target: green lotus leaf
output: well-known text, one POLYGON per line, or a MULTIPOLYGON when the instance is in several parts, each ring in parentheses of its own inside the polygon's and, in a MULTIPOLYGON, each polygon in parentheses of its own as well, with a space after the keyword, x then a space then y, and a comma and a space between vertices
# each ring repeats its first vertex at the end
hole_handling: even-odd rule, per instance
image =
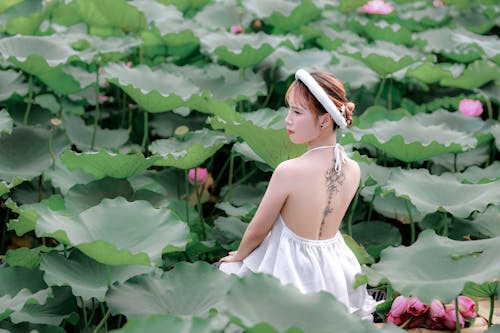
POLYGON ((268 35, 261 32, 252 34, 236 34, 224 32, 210 33, 205 35, 200 38, 201 42, 202 50, 211 56, 222 60, 239 68, 243 68, 252 67, 259 63, 273 52, 273 50, 286 41, 293 43, 296 38, 288 36, 284 37, 268 35))
POLYGON ((0 53, 5 58, 24 71, 33 75, 38 75, 46 73, 52 68, 56 67, 78 58, 78 52, 72 49, 70 45, 60 38, 55 36, 26 36, 19 35, 11 37, 7 37, 0 40, 0 53))
POLYGON ((143 65, 132 68, 128 68, 125 64, 110 64, 104 68, 103 73, 111 83, 119 86, 137 103, 148 112, 161 112, 171 110, 186 105, 187 100, 193 95, 199 93, 199 88, 193 85, 187 80, 180 76, 159 70, 154 71, 149 67, 143 65))
POLYGON ((330 64, 327 68, 330 72, 335 74, 344 84, 347 88, 358 89, 362 87, 369 89, 373 88, 379 81, 378 74, 360 61, 348 56, 336 55, 339 60, 338 64, 330 64))
POLYGON ((267 323, 280 333, 293 328, 302 330, 306 332, 330 332, 333 326, 337 332, 379 332, 378 328, 371 323, 361 320, 347 311, 346 307, 330 294, 326 292, 303 294, 297 289, 291 285, 283 285, 275 278, 269 275, 261 274, 252 274, 237 280, 230 289, 220 306, 222 311, 240 320, 245 327, 251 327, 260 323, 267 323))
POLYGON ((449 58, 455 61, 465 63, 480 59, 485 55, 489 58, 493 58, 498 55, 498 51, 500 44, 497 37, 493 36, 484 36, 473 33, 461 28, 454 30, 447 28, 438 28, 429 30, 416 34, 415 38, 423 40, 426 42, 424 50, 430 52, 440 53, 449 58))
POLYGON ((84 34, 77 34, 73 35, 70 35, 69 41, 74 45, 79 42, 85 45, 84 49, 81 54, 82 58, 88 61, 94 60, 99 63, 118 62, 127 56, 127 51, 141 44, 141 40, 131 36, 113 37, 101 38, 96 36, 84 34))
POLYGON ((218 100, 231 103, 242 100, 249 100, 254 103, 257 99, 257 96, 265 95, 267 91, 266 85, 261 74, 257 74, 249 69, 243 71, 231 70, 224 66, 213 64, 209 64, 201 68, 192 65, 178 66, 171 64, 161 65, 161 69, 169 73, 173 73, 190 81, 203 92, 210 94, 218 100))
POLYGON ((364 246, 359 243, 350 236, 347 234, 343 234, 344 239, 346 243, 346 244, 356 257, 357 261, 362 265, 367 264, 373 264, 375 261, 373 257, 367 252, 364 246))
POLYGON ((498 281, 494 281, 496 282, 486 282, 480 285, 478 284, 472 283, 470 282, 466 283, 464 290, 462 294, 467 296, 478 297, 488 297, 493 296, 497 294, 498 286, 498 281))
POLYGON ((475 228, 477 230, 483 235, 487 237, 491 237, 491 238, 500 236, 500 226, 498 222, 498 216, 500 216, 500 206, 489 206, 485 212, 475 214, 471 223, 475 228))
POLYGON ((5 134, 3 133, 9 134, 12 132, 13 126, 13 121, 9 114, 6 110, 0 110, 0 135, 5 134))
POLYGON ((142 153, 137 153, 128 155, 119 153, 113 153, 102 150, 99 152, 90 152, 78 153, 71 151, 67 151, 61 155, 61 161, 67 166, 69 170, 74 170, 78 168, 82 169, 85 173, 93 175, 97 179, 109 176, 115 178, 127 178, 140 173, 152 166, 158 159, 156 156, 145 158, 142 153))
POLYGON ((65 204, 67 209, 74 213, 80 213, 85 210, 98 204, 105 198, 112 199, 120 196, 132 202, 134 198, 134 191, 130 184, 127 180, 107 177, 94 181, 90 182, 87 184, 78 184, 74 186, 66 193, 65 200, 65 204))
POLYGON ((0 324, 0 331, 3 329, 7 333, 23 333, 27 332, 50 333, 65 333, 66 331, 61 327, 56 326, 52 325, 39 324, 35 324, 27 322, 16 324, 6 321, 2 321, 0 324))
POLYGON ((423 59, 423 55, 418 50, 409 48, 384 41, 374 41, 376 43, 359 46, 359 48, 355 48, 348 45, 344 45, 343 48, 348 55, 349 53, 363 62, 382 77, 386 77, 415 62, 423 59))
POLYGON ((12 267, 16 266, 19 267, 24 267, 30 269, 36 269, 39 265, 41 260, 40 255, 40 248, 31 249, 26 247, 20 247, 22 248, 12 249, 8 250, 3 260, 7 264, 12 267))
POLYGON ((382 250, 390 246, 399 246, 402 242, 402 236, 398 228, 388 223, 380 221, 370 221, 353 224, 352 228, 353 238, 363 245, 366 249, 366 250, 373 258, 378 259, 382 250))
POLYGON ((389 110, 381 106, 370 106, 356 119, 354 120, 357 127, 364 129, 370 128, 378 121, 383 120, 398 121, 406 117, 412 115, 404 109, 399 109, 389 110))
POLYGON ((468 167, 476 165, 480 165, 487 162, 490 157, 489 145, 484 145, 482 146, 467 152, 455 154, 445 154, 433 157, 430 159, 433 164, 431 170, 434 173, 440 173, 444 171, 462 171, 468 167))
POLYGON ((124 33, 137 32, 148 28, 144 14, 125 0, 108 0, 106 1, 92 0, 86 2, 92 2, 111 24, 120 28, 124 33))
POLYGON ((462 74, 464 67, 463 65, 455 64, 435 64, 427 62, 422 63, 418 64, 414 67, 408 69, 406 76, 411 78, 415 78, 427 84, 437 83, 444 79, 452 79, 456 78, 462 74))
POLYGON ((248 225, 249 224, 244 222, 233 216, 228 217, 218 217, 214 222, 214 235, 215 239, 221 243, 226 244, 236 241, 240 241, 248 225))
POLYGON ((45 179, 50 180, 53 186, 58 189, 65 196, 70 188, 77 184, 86 184, 96 179, 91 175, 86 173, 81 169, 78 168, 72 171, 69 170, 67 166, 58 159, 55 164, 54 168, 50 168, 45 171, 43 175, 45 179))
POLYGON ((40 26, 50 13, 55 5, 54 3, 50 3, 40 8, 39 4, 35 1, 25 1, 27 4, 20 4, 9 10, 10 18, 7 22, 6 26, 6 30, 9 35, 34 35, 40 30, 40 26))
POLYGON ((394 192, 396 196, 405 198, 410 201, 421 212, 427 214, 433 213, 437 211, 445 211, 450 213, 457 217, 467 218, 474 211, 483 212, 489 204, 496 205, 500 203, 500 188, 495 183, 477 184, 463 184, 458 180, 452 176, 441 176, 431 175, 427 170, 419 169, 414 170, 401 170, 392 174, 384 188, 385 192, 394 192))
POLYGON ((405 4, 398 4, 398 17, 396 18, 397 22, 413 31, 420 31, 425 30, 429 27, 434 27, 443 26, 450 18, 449 10, 445 7, 447 6, 439 7, 430 6, 424 2, 415 2, 408 2, 405 4))
POLYGON ((250 112, 241 113, 241 116, 246 119, 251 121, 254 124, 260 127, 266 128, 279 129, 285 129, 285 118, 289 109, 283 107, 278 110, 274 110, 267 108, 261 109, 256 111, 250 112))
MULTIPOLYGON (((49 148, 49 140, 51 133, 47 130, 41 128, 17 127, 13 129, 11 135, 0 137, 0 179, 12 183, 20 183, 19 179, 28 180, 39 175, 53 163, 49 148)), ((55 156, 57 156, 68 147, 67 139, 62 135, 54 135, 52 146, 55 156)))
MULTIPOLYGON (((82 150, 90 150, 91 146, 94 129, 93 126, 87 126, 81 117, 73 116, 68 116, 63 119, 64 128, 66 129, 66 133, 72 143, 82 150)), ((125 129, 118 129, 114 130, 98 128, 95 135, 94 149, 98 150, 104 148, 119 148, 127 142, 129 138, 129 132, 125 129)))
POLYGON ((236 0, 226 0, 224 3, 214 2, 208 4, 193 17, 193 20, 199 24, 205 29, 213 31, 220 30, 226 30, 232 26, 239 26, 246 27, 250 26, 253 17, 250 12, 246 11, 236 0))
POLYGON ((114 284, 106 295, 106 301, 113 314, 123 314, 128 317, 167 313, 187 316, 191 315, 202 316, 206 315, 210 309, 216 307, 234 283, 235 277, 224 273, 207 263, 202 261, 193 263, 182 262, 176 264, 172 270, 166 272, 162 275, 143 275, 124 283, 114 284))
POLYGON ((327 51, 315 49, 308 49, 299 51, 295 51, 285 47, 278 47, 270 56, 263 60, 261 65, 258 66, 274 68, 272 67, 276 66, 276 73, 274 74, 277 80, 281 81, 285 81, 289 76, 294 74, 299 68, 306 68, 311 71, 316 70, 323 70, 328 65, 329 65, 332 59, 332 54, 327 51))
POLYGON ((365 34, 373 40, 381 40, 391 42, 398 45, 409 45, 413 44, 412 39, 412 34, 410 30, 398 23, 390 23, 384 20, 376 21, 366 18, 360 17, 356 17, 356 19, 348 22, 348 27, 356 31, 361 35, 365 34))
POLYGON ((164 4, 169 5, 171 4, 176 6, 179 10, 183 12, 185 17, 192 17, 205 6, 211 1, 209 0, 160 0, 160 2, 164 4))
POLYGON ((461 75, 457 78, 444 78, 440 81, 440 85, 447 87, 455 87, 465 89, 472 89, 477 88, 482 86, 488 82, 494 80, 498 78, 500 74, 500 67, 496 64, 488 60, 478 60, 468 65, 461 75))
POLYGON ((60 94, 66 95, 78 92, 83 88, 78 80, 70 74, 66 72, 62 66, 57 66, 59 67, 49 69, 49 70, 39 74, 38 78, 44 83, 57 93, 60 94))
POLYGON ((4 0, 0 5, 0 13, 2 13, 6 11, 8 9, 14 6, 15 6, 20 3, 24 1, 22 0, 4 0))
POLYGON ((500 124, 495 124, 497 125, 492 126, 490 130, 491 134, 494 136, 495 140, 495 144, 497 149, 500 150, 500 124))
POLYGON ((218 323, 218 319, 201 318, 192 316, 177 316, 170 314, 157 314, 153 315, 134 317, 127 321, 127 324, 118 330, 108 331, 114 333, 133 333, 152 332, 175 333, 179 332, 202 333, 209 333, 220 332, 223 327, 222 323, 218 323))
POLYGON ((53 252, 42 255, 40 268, 44 273, 44 281, 50 286, 61 286, 66 285, 70 286, 74 295, 82 297, 86 301, 95 298, 101 302, 103 302, 106 293, 110 285, 116 282, 122 283, 132 277, 150 272, 154 269, 150 266, 136 265, 108 266, 99 263, 81 253, 80 251, 75 250, 70 254, 68 258, 53 252))
MULTIPOLYGON (((489 281, 500 276, 500 264, 497 250, 500 245, 500 237, 485 240, 465 241, 457 241, 444 237, 436 235, 433 230, 425 230, 419 234, 418 240, 411 246, 407 247, 388 248, 382 251, 380 261, 370 267, 375 273, 379 274, 388 280, 394 289, 405 295, 416 295, 425 303, 429 303, 434 299, 439 299, 445 303, 449 302, 460 294, 467 282, 473 282, 479 284, 489 281)), ((377 278, 368 272, 369 283, 377 284, 377 278)))
MULTIPOLYGON (((250 185, 244 184, 233 185, 231 191, 231 195, 226 198, 228 202, 235 206, 241 206, 245 204, 253 204, 257 205, 259 204, 266 189, 269 182, 258 182, 260 183, 250 185)), ((221 195, 225 195, 225 192, 229 189, 226 187, 221 190, 221 195)))
POLYGON ((124 198, 119 197, 114 199, 103 199, 99 205, 90 208, 77 215, 70 216, 51 211, 40 215, 35 228, 37 235, 42 236, 50 236, 65 244, 75 246, 88 256, 101 263, 108 265, 145 265, 158 264, 161 260, 162 253, 183 249, 187 243, 188 227, 177 219, 171 211, 164 209, 155 209, 146 201, 127 202, 124 198), (140 221, 140 229, 136 226, 140 221))
POLYGON ((42 273, 38 268, 33 270, 21 267, 3 267, 0 271, 0 320, 2 320, 14 313, 21 310, 25 304, 33 303, 37 303, 41 304, 45 303, 52 290, 44 283, 42 273))
POLYGON ((453 173, 452 175, 464 183, 471 183, 473 184, 494 182, 500 180, 500 161, 495 161, 490 165, 485 168, 481 168, 475 165, 471 166, 461 173, 453 173))
POLYGON ((29 322, 39 324, 60 325, 63 320, 67 321, 74 324, 78 321, 78 316, 76 313, 77 306, 75 297, 71 294, 71 289, 67 287, 52 287, 52 297, 49 297, 44 304, 28 303, 19 311, 14 312, 10 317, 13 323, 29 322))
POLYGON ((253 151, 247 143, 243 142, 236 142, 233 146, 232 150, 240 157, 245 161, 251 161, 256 162, 256 167, 265 172, 272 172, 273 170, 264 160, 253 151))
MULTIPOLYGON (((20 95, 18 96, 23 96, 27 95, 28 91, 28 85, 25 83, 23 83, 22 73, 17 72, 13 70, 8 70, 4 71, 0 71, 0 102, 8 99, 15 94, 20 95)), ((1 119, 0 121, 0 127, 1 125, 1 119)))
POLYGON ((419 117, 405 117, 398 121, 382 120, 373 124, 372 128, 364 129, 352 127, 350 132, 347 132, 345 140, 347 143, 361 141, 372 145, 392 156, 402 161, 410 162, 429 159, 429 158, 446 153, 456 153, 472 149, 477 145, 477 139, 471 134, 466 132, 454 130, 444 124, 435 123, 428 125, 421 124, 425 118, 429 118, 433 119, 433 115, 423 115, 419 117))
POLYGON ((242 3, 249 12, 255 13, 256 17, 262 18, 264 22, 274 27, 278 31, 294 31, 314 20, 320 16, 321 10, 315 7, 314 1, 308 0, 296 0, 292 1, 282 0, 271 1, 259 0, 253 0, 242 3))
POLYGON ((186 140, 181 140, 175 137, 157 140, 151 143, 149 149, 157 158, 153 165, 162 166, 171 166, 183 169, 188 169, 199 166, 207 159, 217 152, 223 145, 229 142, 229 138, 220 132, 210 131, 206 128, 201 130, 195 131, 190 133, 191 137, 186 140))
POLYGON ((355 32, 337 27, 335 30, 328 22, 336 22, 345 20, 346 16, 336 11, 329 11, 324 13, 325 19, 320 21, 314 22, 302 29, 303 34, 305 34, 305 40, 307 38, 307 34, 311 34, 311 38, 315 38, 316 43, 323 49, 330 51, 337 51, 339 47, 347 41, 354 45, 367 43, 366 39, 362 38, 355 32), (330 16, 326 14, 330 12, 330 16))

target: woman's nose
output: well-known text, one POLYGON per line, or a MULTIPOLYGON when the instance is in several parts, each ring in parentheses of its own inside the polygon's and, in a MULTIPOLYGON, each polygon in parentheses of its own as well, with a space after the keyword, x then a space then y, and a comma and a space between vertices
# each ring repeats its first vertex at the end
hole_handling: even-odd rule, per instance
POLYGON ((285 124, 289 125, 290 123, 291 125, 290 112, 289 110, 285 118, 285 124))

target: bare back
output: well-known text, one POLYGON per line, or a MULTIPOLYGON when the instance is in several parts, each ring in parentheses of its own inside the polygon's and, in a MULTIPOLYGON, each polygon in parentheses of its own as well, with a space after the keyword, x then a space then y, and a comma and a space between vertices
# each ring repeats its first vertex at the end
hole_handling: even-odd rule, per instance
POLYGON ((287 184, 288 193, 287 198, 280 212, 286 225, 296 234, 306 239, 327 239, 333 237, 337 232, 351 201, 355 194, 359 184, 360 176, 360 169, 356 162, 346 157, 345 161, 342 165, 340 172, 336 172, 334 168, 335 160, 332 148, 308 152, 297 158, 287 161, 287 168, 294 175, 293 181, 287 184))

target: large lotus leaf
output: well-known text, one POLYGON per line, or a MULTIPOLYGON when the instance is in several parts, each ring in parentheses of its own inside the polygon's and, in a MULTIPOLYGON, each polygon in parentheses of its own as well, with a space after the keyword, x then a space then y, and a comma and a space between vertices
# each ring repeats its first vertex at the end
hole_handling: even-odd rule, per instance
POLYGON ((412 44, 412 34, 410 30, 398 23, 392 23, 392 24, 385 20, 375 21, 369 18, 356 16, 356 18, 346 23, 349 28, 361 35, 365 34, 373 40, 382 40, 401 45, 408 45, 412 44))
POLYGON ((382 250, 387 247, 392 246, 400 246, 402 241, 402 236, 398 228, 388 223, 380 221, 369 221, 354 224, 352 227, 353 238, 364 246, 366 250, 373 258, 378 259, 382 250))
POLYGON ((337 27, 336 29, 329 24, 331 22, 344 20, 346 16, 342 16, 338 11, 329 11, 322 14, 326 17, 322 20, 314 22, 302 29, 306 41, 309 38, 314 38, 317 44, 323 49, 330 51, 337 51, 338 48, 347 41, 352 44, 362 44, 368 41, 357 34, 355 32, 337 27))
POLYGON ((106 296, 106 302, 114 314, 123 314, 128 317, 143 315, 169 313, 181 315, 193 315, 202 316, 208 314, 209 310, 219 304, 234 282, 235 277, 224 273, 207 263, 202 261, 193 263, 182 262, 175 265, 173 269, 160 276, 156 275, 145 275, 137 277, 125 283, 113 285, 106 296))
POLYGON ((41 304, 45 303, 51 291, 44 282, 43 279, 42 272, 36 268, 34 270, 21 267, 3 267, 0 270, 0 320, 3 320, 16 311, 20 311, 26 303, 37 303, 41 304))
POLYGON ((13 121, 9 114, 6 110, 0 110, 0 136, 5 133, 9 135, 12 131, 13 127, 13 121))
POLYGON ((78 184, 74 186, 66 193, 65 200, 66 208, 74 213, 80 213, 85 210, 98 204, 105 198, 112 199, 120 196, 132 202, 134 198, 134 191, 130 184, 127 180, 107 177, 85 184, 78 184))
POLYGON ((315 49, 308 49, 300 51, 295 51, 285 47, 279 47, 259 65, 266 68, 272 68, 276 67, 275 78, 280 81, 284 81, 291 75, 301 68, 306 68, 310 71, 319 70, 323 70, 325 66, 329 65, 332 59, 332 54, 327 51, 315 49))
MULTIPOLYGON (((39 175, 53 163, 49 148, 49 139, 52 134, 48 130, 41 128, 15 127, 10 135, 6 136, 0 137, 0 179, 8 182, 12 182, 20 178, 28 180, 39 175)), ((61 135, 55 135, 53 141, 52 145, 55 156, 59 156, 60 152, 66 149, 68 145, 67 139, 61 135)))
POLYGON ((122 283, 132 277, 150 272, 154 269, 150 266, 136 265, 108 266, 99 263, 83 254, 79 251, 75 250, 67 257, 53 252, 42 255, 40 268, 44 272, 44 281, 50 286, 61 286, 66 285, 70 286, 74 295, 82 297, 85 301, 94 298, 102 302, 110 285, 116 282, 122 283))
POLYGON ((369 106, 359 117, 354 119, 354 124, 358 127, 364 129, 371 128, 375 122, 379 121, 384 120, 398 121, 407 116, 411 115, 407 110, 403 109, 399 109, 389 110, 381 106, 369 106))
POLYGON ((200 67, 190 65, 180 66, 176 66, 172 64, 167 64, 160 67, 166 72, 173 73, 190 81, 201 90, 211 95, 218 100, 227 102, 230 101, 250 100, 251 102, 255 102, 258 96, 265 95, 267 90, 265 82, 261 74, 255 73, 251 70, 247 69, 242 72, 237 70, 231 70, 224 66, 214 64, 210 64, 200 67))
POLYGON ((175 137, 157 140, 151 143, 149 150, 154 154, 153 157, 156 157, 154 164, 160 166, 171 166, 183 169, 188 169, 199 166, 207 159, 216 153, 224 144, 229 142, 229 138, 220 132, 210 131, 207 128, 190 133, 191 137, 185 140, 181 140, 175 137))
POLYGON ((489 206, 485 212, 481 213, 475 214, 473 221, 471 223, 479 232, 487 237, 491 237, 491 238, 500 236, 500 223, 498 223, 500 215, 500 206, 489 206))
POLYGON ((439 82, 444 79, 453 79, 458 77, 462 74, 464 69, 464 65, 458 64, 448 64, 444 63, 436 64, 429 62, 422 62, 424 63, 415 64, 415 66, 410 66, 406 72, 406 76, 411 78, 415 78, 427 84, 439 82))
POLYGON ((148 28, 144 14, 135 7, 129 4, 124 0, 109 0, 103 1, 97 0, 85 1, 88 2, 92 2, 107 19, 110 22, 115 26, 120 28, 125 33, 136 32, 148 28))
POLYGON ((227 0, 222 3, 220 2, 213 2, 208 4, 192 18, 194 21, 201 25, 206 29, 213 31, 221 29, 225 30, 232 26, 239 26, 246 27, 251 24, 252 17, 249 12, 245 11, 243 7, 234 0, 227 0))
POLYGON ((481 58, 485 55, 491 59, 499 55, 500 42, 497 36, 484 36, 472 33, 462 28, 454 30, 447 28, 440 28, 438 29, 431 29, 415 35, 415 39, 423 39, 426 43, 424 50, 430 52, 440 53, 453 60, 459 62, 467 63, 481 58))
POLYGON ((344 45, 343 48, 346 53, 352 55, 362 61, 373 70, 378 73, 381 77, 385 77, 396 72, 401 69, 417 61, 422 60, 424 56, 417 49, 412 49, 399 45, 383 41, 376 41, 372 44, 362 45, 355 48, 349 45, 344 45))
POLYGON ((218 217, 214 222, 214 238, 219 242, 223 244, 228 244, 235 241, 240 241, 248 225, 248 223, 243 222, 235 217, 231 216, 229 217, 218 217))
POLYGON ((180 332, 199 333, 210 333, 221 332, 225 324, 216 319, 203 318, 191 316, 177 316, 170 314, 156 314, 158 315, 153 315, 134 317, 127 321, 127 324, 121 328, 116 330, 110 331, 110 333, 141 333, 145 332, 154 333, 176 333, 180 332))
POLYGON ((78 53, 74 50, 62 39, 55 36, 27 36, 17 35, 19 36, 7 37, 0 40, 0 54, 5 58, 27 73, 35 75, 39 75, 47 72, 52 68, 66 63, 74 59, 78 59, 78 53))
POLYGON ((358 60, 348 56, 343 56, 337 53, 336 58, 340 59, 338 63, 329 65, 327 68, 330 72, 335 74, 344 84, 347 87, 354 89, 358 89, 362 87, 365 87, 369 89, 373 88, 379 81, 377 73, 358 60))
POLYGON ((171 110, 181 106, 185 106, 188 99, 194 94, 199 94, 199 88, 195 86, 186 79, 178 75, 159 70, 154 70, 147 66, 141 65, 133 68, 129 68, 124 64, 110 64, 104 68, 103 74, 108 78, 110 82, 119 86, 135 101, 148 112, 161 112, 171 110))
POLYGON ((464 183, 474 183, 472 184, 483 183, 495 182, 500 180, 500 161, 495 161, 490 165, 485 168, 481 168, 475 165, 471 166, 461 173, 454 173, 451 174, 464 183))
POLYGON ((457 217, 467 218, 474 211, 483 212, 489 204, 498 205, 500 202, 500 188, 495 182, 482 184, 463 184, 454 177, 445 175, 443 176, 431 175, 427 170, 421 169, 415 170, 401 170, 392 174, 384 188, 385 192, 394 192, 396 196, 408 199, 420 212, 428 214, 438 211, 445 211, 450 213, 457 217))
POLYGON ((70 74, 66 72, 62 66, 58 66, 42 73, 38 74, 38 78, 44 83, 57 93, 60 94, 66 95, 78 92, 83 88, 78 80, 70 74))
POLYGON ((67 166, 58 159, 56 163, 54 168, 50 168, 44 172, 44 178, 51 181, 53 187, 58 188, 60 192, 64 195, 66 194, 68 190, 76 184, 86 184, 96 179, 95 177, 82 171, 81 169, 77 169, 70 171, 67 166))
POLYGON ((38 267, 41 260, 40 255, 41 247, 31 249, 26 247, 19 247, 21 248, 7 250, 3 260, 6 264, 12 267, 14 266, 23 267, 30 269, 34 269, 38 267))
POLYGON ((40 7, 40 2, 27 0, 13 8, 9 9, 6 15, 8 19, 6 26, 6 30, 9 35, 16 35, 20 34, 25 35, 34 35, 40 30, 40 26, 50 13, 55 5, 54 3, 49 3, 42 7, 40 7))
POLYGON ((67 166, 69 170, 81 169, 85 172, 92 175, 97 179, 99 179, 107 176, 117 178, 127 178, 140 173, 147 169, 155 163, 158 158, 154 156, 147 158, 146 159, 142 153, 137 153, 128 155, 119 153, 113 153, 103 150, 99 152, 89 152, 79 153, 71 151, 67 151, 61 155, 61 161, 67 166))
POLYGON ((312 0, 277 0, 271 1, 261 0, 243 1, 245 8, 260 18, 266 23, 272 26, 279 31, 294 31, 307 24, 311 21, 319 17, 321 12, 314 4, 312 0))
POLYGON ((28 332, 33 333, 66 333, 64 328, 52 325, 39 324, 35 324, 27 322, 20 323, 18 324, 14 324, 8 321, 2 321, 0 324, 0 332, 5 333, 24 333, 28 332))
POLYGON ((285 118, 289 109, 283 107, 278 110, 274 110, 267 108, 261 109, 256 111, 250 112, 241 113, 242 117, 250 121, 259 127, 277 129, 285 129, 285 118))
POLYGON ((224 61, 239 68, 244 68, 251 67, 259 63, 273 52, 273 50, 281 44, 287 41, 293 43, 297 38, 288 36, 284 37, 269 35, 262 32, 251 34, 235 34, 225 31, 207 34, 201 37, 202 50, 214 57, 224 61))
POLYGON ((73 45, 81 43, 85 46, 80 57, 89 61, 93 59, 100 63, 101 62, 116 62, 121 60, 127 56, 127 52, 128 50, 141 44, 141 40, 132 36, 113 37, 101 38, 96 36, 84 34, 76 34, 72 35, 69 35, 69 40, 73 45))
POLYGON ((490 157, 489 145, 484 145, 482 146, 467 152, 456 154, 445 154, 433 157, 430 159, 433 163, 431 170, 434 173, 440 173, 444 171, 462 171, 468 167, 476 165, 480 165, 487 162, 490 157))
POLYGON ((220 306, 221 310, 230 315, 237 318, 247 327, 251 327, 260 323, 266 323, 281 332, 288 330, 293 327, 298 328, 306 332, 331 332, 333 327, 336 332, 382 332, 376 326, 349 313, 344 305, 329 293, 324 292, 307 294, 303 294, 292 285, 283 285, 275 278, 269 275, 261 274, 251 274, 237 280, 230 289, 220 306))
MULTIPOLYGON (((87 126, 81 117, 73 116, 68 116, 62 121, 66 130, 67 135, 73 144, 74 144, 81 150, 90 150, 91 146, 94 129, 93 126, 87 126)), ((103 129, 98 126, 95 136, 94 149, 98 150, 104 148, 119 148, 127 142, 129 138, 129 132, 125 129, 115 129, 117 130, 103 129)))
POLYGON ((4 0, 0 5, 0 13, 2 13, 6 11, 8 9, 14 6, 15 6, 20 3, 24 1, 22 0, 4 0))
POLYGON ((500 150, 500 124, 495 124, 497 125, 492 126, 490 130, 491 134, 494 136, 495 140, 495 144, 498 150, 500 150))
POLYGON ((15 312, 10 316, 13 323, 29 322, 39 324, 59 325, 64 320, 69 322, 75 324, 78 319, 78 315, 76 313, 76 299, 71 292, 70 287, 52 287, 52 297, 49 297, 44 304, 28 303, 19 311, 15 312))
POLYGON ((408 1, 404 4, 398 3, 398 14, 395 20, 409 29, 413 31, 420 31, 425 30, 429 27, 434 27, 441 26, 447 22, 450 19, 449 10, 446 6, 439 7, 429 6, 427 3, 418 1, 408 1))
POLYGON ((434 299, 439 299, 444 302, 449 302, 460 294, 467 282, 481 283, 500 277, 500 258, 497 253, 500 245, 500 237, 485 240, 465 241, 458 241, 436 235, 433 230, 426 230, 419 234, 418 240, 411 247, 404 247, 388 248, 382 251, 380 262, 370 266, 375 274, 368 273, 369 283, 376 285, 381 276, 388 280, 394 289, 405 295, 416 295, 425 303, 429 303, 434 299))
POLYGON ((359 141, 370 144, 390 155, 402 161, 409 162, 424 160, 446 153, 456 153, 472 149, 477 145, 477 139, 471 134, 466 132, 454 130, 446 125, 437 123, 437 124, 426 125, 422 124, 423 117, 405 117, 398 121, 383 120, 376 122, 370 129, 364 129, 352 127, 350 132, 346 133, 345 141, 349 143, 359 141))
POLYGON ((83 253, 101 263, 108 265, 138 264, 143 265, 159 264, 162 253, 183 249, 187 243, 188 229, 185 223, 179 221, 170 210, 162 209, 155 209, 146 201, 127 202, 124 198, 119 197, 115 199, 105 199, 98 205, 90 208, 77 215, 70 216, 51 211, 40 215, 35 228, 37 235, 53 237, 62 243, 78 247, 83 253))
MULTIPOLYGON (((9 99, 12 95, 16 94, 20 96, 25 96, 28 92, 28 85, 25 83, 23 83, 22 73, 17 72, 13 70, 8 70, 4 71, 0 71, 0 102, 9 99)), ((1 119, 0 121, 0 127, 1 125, 1 119)))
POLYGON ((461 75, 457 78, 443 78, 440 82, 441 85, 447 87, 455 87, 465 89, 472 89, 477 88, 482 86, 488 82, 497 79, 500 75, 500 67, 496 64, 488 60, 478 60, 468 65, 461 75))

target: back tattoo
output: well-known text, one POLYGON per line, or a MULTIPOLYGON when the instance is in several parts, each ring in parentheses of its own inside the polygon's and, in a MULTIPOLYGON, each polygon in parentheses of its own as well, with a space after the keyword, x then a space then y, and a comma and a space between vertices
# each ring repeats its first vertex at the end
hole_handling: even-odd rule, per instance
POLYGON ((345 175, 343 171, 337 172, 335 170, 335 157, 332 162, 332 166, 328 169, 325 176, 325 180, 327 191, 328 197, 327 204, 323 212, 323 216, 320 227, 319 234, 318 238, 321 239, 323 226, 326 218, 329 214, 333 212, 333 210, 331 206, 333 194, 334 192, 337 193, 340 191, 340 187, 343 183, 345 179, 345 175))

